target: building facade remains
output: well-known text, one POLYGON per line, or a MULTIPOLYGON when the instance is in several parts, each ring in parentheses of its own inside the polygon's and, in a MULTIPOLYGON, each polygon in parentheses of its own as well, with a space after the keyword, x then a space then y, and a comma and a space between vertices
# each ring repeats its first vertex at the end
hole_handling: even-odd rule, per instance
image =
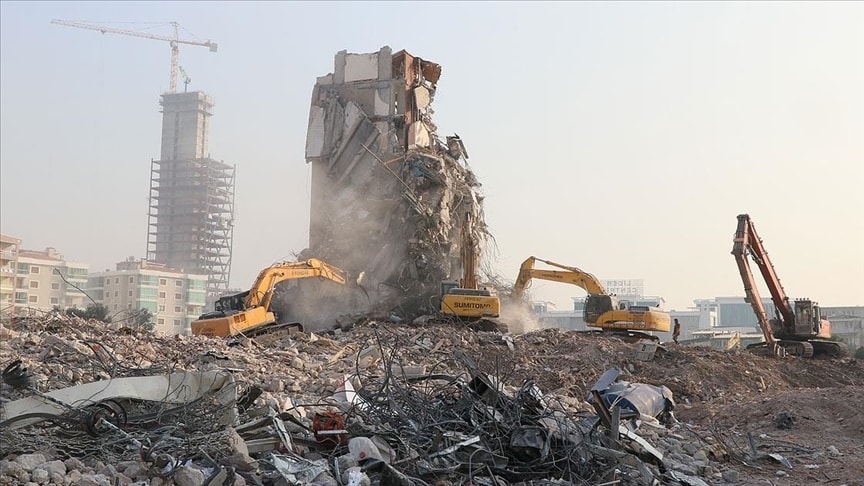
POLYGON ((460 278, 460 226, 469 213, 475 223, 473 230, 480 241, 486 241, 488 233, 484 220, 480 185, 467 163, 468 153, 461 139, 456 135, 440 138, 432 118, 432 104, 442 69, 440 65, 402 51, 394 53, 388 46, 376 52, 357 55, 343 51, 336 54, 333 72, 317 79, 312 96, 306 145, 306 159, 312 173, 309 256, 321 258, 346 270, 354 277, 362 276, 371 292, 372 306, 407 317, 431 312, 442 280, 460 278))

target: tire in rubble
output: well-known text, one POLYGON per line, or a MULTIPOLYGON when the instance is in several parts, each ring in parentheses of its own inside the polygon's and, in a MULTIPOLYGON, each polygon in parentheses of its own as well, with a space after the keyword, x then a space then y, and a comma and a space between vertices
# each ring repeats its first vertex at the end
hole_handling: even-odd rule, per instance
POLYGON ((109 423, 115 427, 122 428, 127 423, 128 417, 126 410, 117 402, 113 400, 106 400, 86 409, 86 414, 83 418, 83 424, 88 434, 95 437, 103 433, 113 430, 109 423))

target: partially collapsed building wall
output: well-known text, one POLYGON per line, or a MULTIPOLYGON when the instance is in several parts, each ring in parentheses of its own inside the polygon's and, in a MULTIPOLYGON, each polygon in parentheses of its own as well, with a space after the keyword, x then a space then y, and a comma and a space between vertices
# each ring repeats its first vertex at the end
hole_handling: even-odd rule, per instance
POLYGON ((460 226, 467 213, 471 213, 478 239, 485 240, 486 232, 478 181, 467 165, 468 154, 458 136, 438 137, 431 107, 442 67, 401 50, 394 54, 388 46, 374 53, 354 54, 343 51, 336 54, 334 72, 318 79, 313 91, 306 145, 306 158, 312 169, 310 236, 309 253, 341 267, 356 277, 362 274, 365 288, 371 289, 377 310, 393 310, 406 317, 431 311, 442 280, 460 278, 460 226))

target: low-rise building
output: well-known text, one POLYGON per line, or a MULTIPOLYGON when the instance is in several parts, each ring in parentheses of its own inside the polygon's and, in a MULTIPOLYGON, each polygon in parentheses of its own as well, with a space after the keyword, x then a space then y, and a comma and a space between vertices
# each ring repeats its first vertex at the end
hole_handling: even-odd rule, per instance
POLYGON ((170 334, 191 334, 191 321, 198 318, 203 312, 206 301, 207 283, 207 275, 190 274, 156 263, 130 257, 125 261, 116 264, 116 269, 91 274, 88 282, 87 289, 92 298, 106 307, 109 313, 119 315, 140 309, 146 309, 153 315, 155 331, 170 334))
POLYGON ((836 306, 834 307, 823 307, 821 310, 823 316, 827 317, 831 325, 832 333, 833 337, 847 344, 851 352, 853 353, 864 345, 864 306, 836 306))
POLYGON ((14 305, 16 315, 24 315, 31 312, 46 312, 56 308, 84 308, 88 300, 84 292, 86 286, 89 264, 66 261, 63 255, 57 252, 55 248, 50 247, 42 251, 19 249, 17 256, 14 305))
POLYGON ((18 252, 20 247, 21 239, 1 234, 0 235, 0 315, 6 316, 14 314, 15 305, 16 279, 16 272, 18 260, 18 252))

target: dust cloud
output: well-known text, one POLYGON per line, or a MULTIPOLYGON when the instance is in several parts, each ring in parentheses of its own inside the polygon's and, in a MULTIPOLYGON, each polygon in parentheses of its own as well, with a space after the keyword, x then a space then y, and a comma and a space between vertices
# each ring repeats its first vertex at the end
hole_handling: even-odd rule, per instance
POLYGON ((540 323, 532 312, 528 304, 521 302, 503 301, 501 304, 501 311, 500 320, 507 325, 508 329, 511 334, 523 334, 538 330, 542 328, 540 323))

